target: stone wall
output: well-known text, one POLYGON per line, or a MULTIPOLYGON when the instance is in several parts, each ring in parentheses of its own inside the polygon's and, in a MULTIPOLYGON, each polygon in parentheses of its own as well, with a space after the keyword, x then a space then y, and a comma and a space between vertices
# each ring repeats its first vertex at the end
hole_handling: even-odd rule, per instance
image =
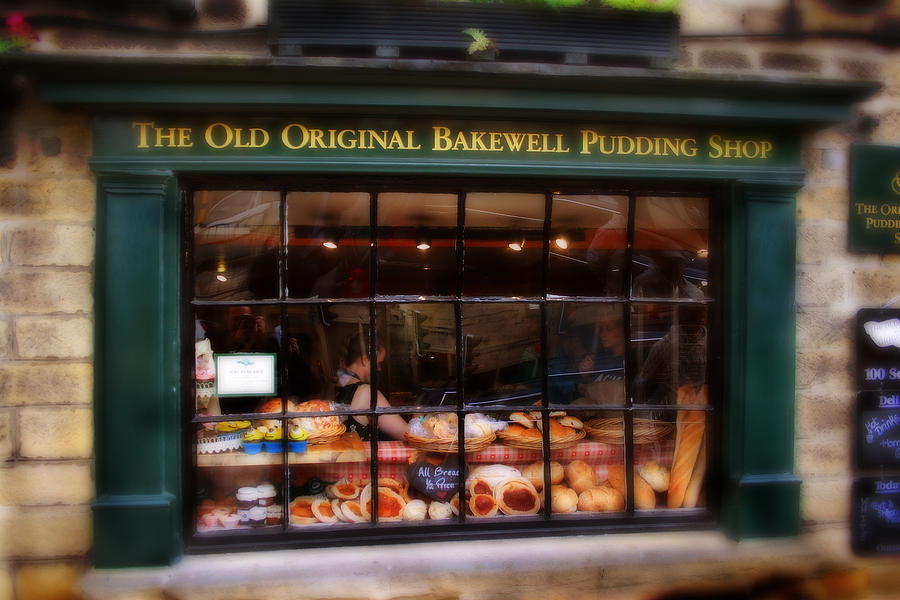
MULTIPOLYGON (((5 132, 15 151, 0 164, 0 554, 0 599, 16 597, 26 600, 76 597, 75 583, 87 565, 90 546, 90 503, 93 497, 92 446, 92 282, 95 188, 86 160, 90 153, 89 119, 84 114, 51 110, 25 95, 5 132)), ((787 0, 682 0, 684 42, 676 69, 736 76, 795 77, 879 80, 884 89, 858 108, 857 119, 840 126, 810 134, 804 141, 807 180, 797 199, 798 237, 796 466, 804 482, 802 516, 807 536, 825 535, 822 555, 834 564, 870 570, 874 590, 890 581, 890 570, 877 561, 854 561, 845 545, 851 476, 850 427, 853 400, 851 322, 858 307, 884 305, 900 294, 900 258, 846 252, 848 202, 847 173, 849 145, 854 142, 900 143, 900 52, 861 41, 799 40, 727 37, 772 32, 781 26, 787 0)), ((78 36, 60 30, 47 32, 33 47, 34 52, 128 53, 267 55, 264 37, 244 38, 236 45, 226 38, 178 42, 109 36, 78 36)), ((265 2, 205 0, 196 27, 207 29, 254 26, 265 21, 265 2)), ((607 569, 604 576, 616 578, 615 569, 607 569)))

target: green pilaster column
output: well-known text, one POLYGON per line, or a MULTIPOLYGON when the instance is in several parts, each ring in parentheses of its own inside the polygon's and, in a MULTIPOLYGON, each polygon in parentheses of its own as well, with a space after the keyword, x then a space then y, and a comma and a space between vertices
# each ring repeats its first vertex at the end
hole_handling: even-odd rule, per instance
POLYGON ((174 177, 166 171, 121 175, 102 175, 98 177, 95 303, 95 433, 97 498, 93 506, 95 561, 97 567, 168 565, 181 550, 181 499, 179 401, 180 396, 179 353, 180 210, 174 177))
POLYGON ((797 535, 799 528, 800 481, 793 473, 795 386, 795 299, 796 277, 795 186, 755 185, 743 184, 735 187, 730 208, 730 229, 726 251, 725 287, 726 293, 725 328, 726 349, 725 382, 726 396, 723 431, 725 492, 723 516, 726 528, 737 538, 797 535))

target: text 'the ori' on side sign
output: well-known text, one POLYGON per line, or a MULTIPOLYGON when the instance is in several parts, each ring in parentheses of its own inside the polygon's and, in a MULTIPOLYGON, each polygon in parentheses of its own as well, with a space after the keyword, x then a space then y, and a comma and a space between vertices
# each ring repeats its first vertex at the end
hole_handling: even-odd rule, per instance
POLYGON ((850 251, 881 253, 900 253, 900 146, 855 145, 851 147, 850 166, 850 189, 849 233, 848 246, 850 251))

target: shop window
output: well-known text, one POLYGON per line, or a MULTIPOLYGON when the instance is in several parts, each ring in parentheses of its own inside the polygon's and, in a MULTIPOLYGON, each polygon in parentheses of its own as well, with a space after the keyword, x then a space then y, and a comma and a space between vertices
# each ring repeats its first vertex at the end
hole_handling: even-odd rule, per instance
POLYGON ((185 417, 192 442, 184 477, 192 499, 185 511, 190 548, 231 548, 245 544, 336 544, 354 540, 421 540, 437 531, 491 535, 705 524, 715 519, 716 410, 721 404, 716 381, 717 253, 710 238, 713 202, 707 195, 655 190, 498 189, 501 182, 443 184, 427 181, 377 182, 348 192, 331 182, 262 190, 199 187, 190 191, 187 288, 191 363, 185 417))

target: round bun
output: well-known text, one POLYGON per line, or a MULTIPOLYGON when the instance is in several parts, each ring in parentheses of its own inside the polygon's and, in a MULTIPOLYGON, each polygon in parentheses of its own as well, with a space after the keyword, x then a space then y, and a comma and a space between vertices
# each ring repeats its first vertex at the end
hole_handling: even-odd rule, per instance
POLYGON ((624 498, 618 491, 611 487, 604 486, 587 489, 579 495, 577 506, 578 510, 587 512, 608 511, 616 511, 624 509, 624 498))
POLYGON ((642 464, 639 469, 640 475, 648 482, 655 492, 665 492, 668 488, 670 475, 668 469, 655 461, 651 460, 642 464))
POLYGON ((449 503, 433 501, 428 505, 428 515, 431 520, 441 520, 450 519, 453 515, 450 504, 449 503))
POLYGON ((414 499, 407 502, 400 512, 401 519, 405 521, 420 521, 426 518, 428 508, 425 502, 420 499, 414 499))
MULTIPOLYGON (((539 493, 543 488, 543 461, 539 461, 526 465, 522 470, 522 474, 535 488, 539 493)), ((565 475, 563 467, 559 462, 550 461, 550 476, 551 484, 560 484, 564 479, 565 475)))
MULTIPOLYGON (((636 509, 646 510, 655 508, 656 504, 656 496, 655 492, 648 482, 641 477, 638 473, 634 473, 633 481, 634 483, 634 503, 636 509)), ((608 481, 610 485, 624 497, 626 496, 626 483, 624 467, 620 465, 608 466, 608 481)))
POLYGON ((593 468, 586 462, 579 460, 574 460, 565 467, 565 479, 573 490, 580 494, 585 491, 596 486, 597 482, 596 474, 593 468))
POLYGON ((534 420, 529 417, 526 413, 518 411, 520 412, 514 412, 509 415, 510 422, 519 424, 527 428, 535 428, 534 420))
POLYGON ((573 489, 560 485, 553 485, 551 488, 551 509, 553 513, 567 513, 576 512, 578 505, 579 496, 573 489))

